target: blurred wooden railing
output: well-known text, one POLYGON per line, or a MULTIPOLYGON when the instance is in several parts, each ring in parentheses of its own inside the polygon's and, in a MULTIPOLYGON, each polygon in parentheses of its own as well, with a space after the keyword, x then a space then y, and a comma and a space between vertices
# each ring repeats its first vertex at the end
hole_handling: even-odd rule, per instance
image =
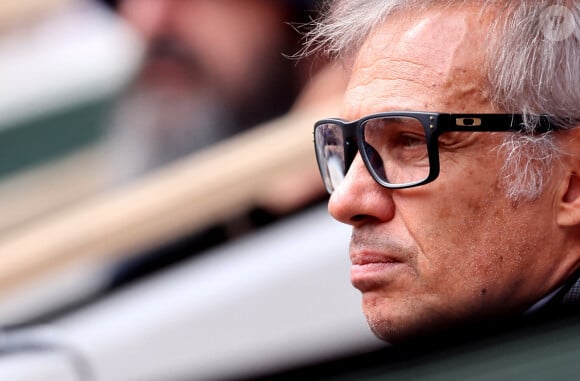
MULTIPOLYGON (((272 202, 285 184, 298 183, 300 189, 307 187, 306 181, 317 176, 312 140, 312 124, 316 119, 336 114, 338 99, 331 99, 311 108, 304 108, 203 150, 119 189, 112 190, 0 234, 0 294, 15 286, 75 261, 114 256, 119 257, 144 250, 160 242, 169 241, 240 213, 254 206, 272 202)), ((321 193, 320 179, 310 186, 321 193)), ((282 202, 284 195, 278 196, 282 202)))

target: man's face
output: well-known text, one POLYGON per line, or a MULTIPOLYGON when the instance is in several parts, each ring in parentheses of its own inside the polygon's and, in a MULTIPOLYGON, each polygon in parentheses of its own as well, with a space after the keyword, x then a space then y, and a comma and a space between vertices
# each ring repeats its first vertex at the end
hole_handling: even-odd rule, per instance
MULTIPOLYGON (((440 139, 441 174, 434 182, 420 187, 398 190, 385 189, 374 182, 359 156, 354 161, 345 180, 331 196, 329 210, 335 218, 353 226, 350 254, 353 263, 351 278, 353 285, 363 293, 363 308, 372 329, 380 337, 389 341, 398 341, 418 334, 470 320, 522 312, 553 288, 565 270, 555 265, 560 261, 565 262, 560 245, 562 234, 555 223, 554 210, 558 196, 555 185, 550 183, 542 196, 533 202, 514 203, 504 196, 500 174, 504 158, 498 147, 506 133, 467 133, 445 133, 440 139)), ((503 112, 493 108, 485 94, 485 82, 481 74, 486 20, 477 20, 479 9, 460 8, 447 10, 432 9, 419 15, 397 14, 371 34, 356 56, 345 100, 344 119, 353 119, 377 112, 401 110, 477 113, 503 112)))
POLYGON ((132 24, 149 45, 150 53, 142 79, 155 86, 195 88, 209 86, 220 96, 234 103, 243 101, 245 97, 253 96, 257 86, 262 86, 263 77, 269 73, 269 65, 278 61, 287 29, 284 23, 284 8, 276 2, 249 0, 121 0, 119 7, 120 14, 132 24))

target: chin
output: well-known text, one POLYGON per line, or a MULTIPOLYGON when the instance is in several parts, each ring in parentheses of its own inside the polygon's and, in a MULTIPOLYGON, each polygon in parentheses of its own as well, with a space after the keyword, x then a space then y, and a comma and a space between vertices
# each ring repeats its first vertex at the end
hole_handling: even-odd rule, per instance
POLYGON ((367 320, 370 328, 374 335, 381 340, 382 340, 391 344, 399 344, 412 341, 428 333, 423 329, 418 329, 405 325, 399 325, 386 321, 367 320))
POLYGON ((434 336, 443 335, 456 325, 451 320, 440 315, 436 320, 432 314, 429 315, 415 311, 399 311, 395 308, 390 308, 381 310, 373 309, 365 309, 365 315, 369 326, 374 335, 378 338, 392 344, 399 344, 418 341, 434 336))
POLYGON ((417 336, 419 332, 413 320, 399 316, 394 316, 378 313, 375 311, 365 311, 366 318, 370 329, 376 337, 389 343, 395 344, 411 340, 417 336))

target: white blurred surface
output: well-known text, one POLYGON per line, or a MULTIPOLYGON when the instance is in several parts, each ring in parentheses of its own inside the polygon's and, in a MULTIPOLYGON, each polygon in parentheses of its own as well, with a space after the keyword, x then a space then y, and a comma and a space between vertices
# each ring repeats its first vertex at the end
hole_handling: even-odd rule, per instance
POLYGON ((4 90, 0 95, 0 129, 9 127, 20 121, 34 119, 49 113, 96 99, 103 98, 118 91, 127 84, 139 66, 143 52, 142 43, 127 25, 118 18, 96 6, 94 1, 78 0, 65 2, 62 6, 53 9, 41 18, 37 17, 34 22, 0 34, 0 81, 4 90))
POLYGON ((56 352, 26 352, 0 357, 0 380, 7 381, 45 381, 49 380, 68 381, 81 381, 66 357, 60 353, 56 352))

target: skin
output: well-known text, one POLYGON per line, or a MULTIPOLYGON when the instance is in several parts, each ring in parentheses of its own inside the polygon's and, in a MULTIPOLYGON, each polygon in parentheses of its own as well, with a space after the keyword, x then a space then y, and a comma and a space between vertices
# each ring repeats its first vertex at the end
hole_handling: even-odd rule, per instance
MULTIPOLYGON (((570 191, 570 168, 567 161, 555 170, 540 199, 516 204, 505 197, 500 175, 503 158, 497 148, 504 137, 503 133, 459 133, 443 135, 440 148, 441 174, 434 182, 420 187, 398 190, 383 189, 371 177, 358 155, 343 183, 331 196, 329 210, 333 217, 353 227, 350 254, 352 263, 351 282, 362 292, 364 312, 372 330, 383 340, 397 342, 462 323, 521 313, 555 288, 578 267, 578 248, 572 250, 567 240, 579 231, 572 221, 565 228, 562 223, 562 201, 570 191)), ((376 28, 356 55, 345 97, 343 118, 351 120, 376 112, 401 110, 484 113, 501 112, 492 105, 485 93, 485 81, 481 72, 486 31, 480 17, 478 8, 461 7, 443 10, 431 9, 419 14, 395 14, 387 23, 376 28)))

